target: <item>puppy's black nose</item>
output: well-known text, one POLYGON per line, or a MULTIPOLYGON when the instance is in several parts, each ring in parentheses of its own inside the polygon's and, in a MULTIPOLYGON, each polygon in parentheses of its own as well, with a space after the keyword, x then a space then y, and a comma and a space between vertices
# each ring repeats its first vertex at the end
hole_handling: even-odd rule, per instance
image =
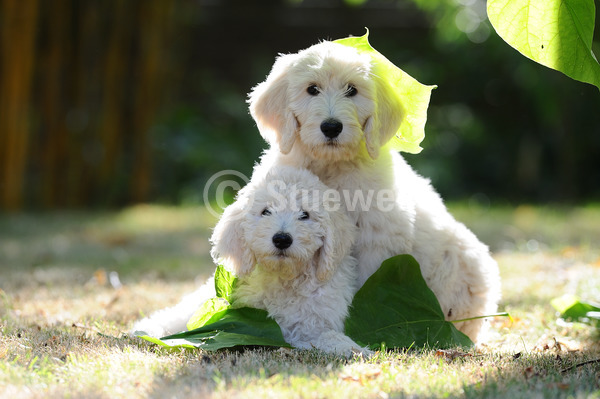
POLYGON ((320 128, 323 134, 330 139, 334 139, 340 134, 343 129, 343 125, 340 121, 333 119, 324 120, 320 126, 320 128))
POLYGON ((287 249, 288 248, 292 245, 293 241, 292 237, 289 233, 278 232, 272 237, 272 241, 275 247, 281 250, 287 249))

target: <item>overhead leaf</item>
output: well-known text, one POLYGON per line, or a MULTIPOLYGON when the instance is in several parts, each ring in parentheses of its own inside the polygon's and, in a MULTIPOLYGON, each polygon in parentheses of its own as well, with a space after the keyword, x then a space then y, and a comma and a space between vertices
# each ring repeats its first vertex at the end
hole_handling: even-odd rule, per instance
POLYGON ((576 296, 567 294, 561 297, 555 298, 551 301, 551 305, 559 312, 561 318, 572 321, 576 321, 595 324, 600 326, 600 305, 583 302, 576 296))
POLYGON ((378 271, 372 275, 355 295, 345 327, 346 334, 360 344, 376 349, 383 344, 389 348, 407 348, 411 346, 445 348, 459 346, 469 347, 474 344, 450 322, 446 321, 438 301, 422 277, 419 265, 411 255, 399 255, 384 261, 378 271))
POLYGON ((387 81, 392 89, 389 95, 396 95, 405 113, 404 119, 391 143, 392 148, 401 151, 412 153, 418 153, 423 149, 419 146, 425 136, 424 129, 427 118, 427 111, 432 90, 438 86, 425 86, 399 68, 371 46, 368 40, 369 30, 363 37, 351 37, 337 40, 334 42, 347 46, 353 47, 361 53, 370 55, 373 63, 374 73, 387 81))
POLYGON ((592 51, 592 46, 595 17, 595 9, 594 0, 487 0, 487 11, 489 19, 497 33, 510 45, 527 57, 543 65, 559 71, 576 80, 592 84, 600 88, 600 66, 592 51))

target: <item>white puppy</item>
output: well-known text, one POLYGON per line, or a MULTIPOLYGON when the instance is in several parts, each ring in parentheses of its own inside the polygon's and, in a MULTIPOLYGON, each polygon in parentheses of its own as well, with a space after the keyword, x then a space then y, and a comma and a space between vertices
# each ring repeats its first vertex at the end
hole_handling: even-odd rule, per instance
MULTIPOLYGON (((349 254, 356 236, 356 227, 337 202, 326 199, 331 191, 310 172, 296 168, 282 167, 263 173, 259 171, 254 174, 249 184, 240 191, 235 202, 226 208, 212 235, 213 248, 212 253, 216 263, 221 264, 241 278, 232 295, 234 306, 248 306, 266 310, 279 324, 286 341, 296 348, 305 349, 317 348, 324 351, 348 355, 356 351, 368 353, 343 333, 345 319, 356 288, 356 259, 349 254)), ((138 323, 134 328, 159 335, 185 329, 185 323, 204 300, 214 295, 214 288, 207 284, 174 308, 161 311, 138 323)))
MULTIPOLYGON (((448 320, 454 320, 495 313, 500 294, 499 268, 487 249, 467 228, 452 217, 428 181, 417 174, 396 151, 391 150, 389 142, 403 121, 404 113, 402 105, 395 96, 389 95, 391 89, 387 82, 375 73, 370 57, 350 47, 330 42, 322 42, 298 53, 279 56, 266 80, 254 88, 249 98, 250 110, 262 135, 272 146, 263 157, 258 169, 269 170, 287 165, 309 169, 328 186, 338 190, 348 213, 359 229, 359 236, 352 250, 359 264, 358 288, 379 268, 383 260, 398 254, 411 253, 420 264, 423 276, 436 295, 448 320)), ((479 337, 483 320, 456 323, 458 328, 476 342, 479 337)))

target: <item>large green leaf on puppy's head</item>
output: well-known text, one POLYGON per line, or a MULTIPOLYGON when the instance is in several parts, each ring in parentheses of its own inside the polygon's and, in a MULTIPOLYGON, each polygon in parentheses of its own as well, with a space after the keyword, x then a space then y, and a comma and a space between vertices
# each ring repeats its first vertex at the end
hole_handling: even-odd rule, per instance
POLYGON ((468 347, 473 345, 472 341, 451 323, 445 320, 443 312, 435 296, 422 277, 419 265, 411 255, 398 255, 383 262, 377 272, 372 275, 354 297, 345 326, 346 334, 360 344, 376 349, 384 345, 389 348, 429 347, 444 348, 457 346, 468 347))
POLYGON ((411 153, 418 153, 423 149, 419 146, 425 136, 424 129, 427 118, 427 111, 432 90, 438 86, 433 85, 429 86, 422 84, 395 65, 371 46, 368 40, 369 30, 363 37, 352 37, 336 40, 335 43, 355 48, 360 53, 367 54, 371 57, 373 65, 373 73, 382 78, 389 83, 389 91, 385 94, 396 96, 402 107, 403 119, 399 129, 391 141, 392 148, 396 150, 411 153))

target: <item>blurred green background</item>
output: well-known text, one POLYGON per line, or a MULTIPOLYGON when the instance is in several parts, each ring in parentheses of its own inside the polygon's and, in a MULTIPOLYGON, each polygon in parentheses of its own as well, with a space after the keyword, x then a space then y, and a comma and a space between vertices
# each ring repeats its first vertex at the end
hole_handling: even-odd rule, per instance
MULTIPOLYGON (((248 175, 265 145, 247 111, 246 96, 252 87, 266 77, 277 53, 295 52, 321 40, 363 35, 369 27, 371 45, 422 83, 439 85, 433 93, 422 154, 405 156, 418 171, 429 177, 445 199, 468 200, 481 204, 550 203, 570 204, 596 202, 600 199, 600 94, 594 86, 582 84, 524 58, 500 39, 487 21, 484 0, 263 0, 147 0, 143 1, 27 0, 0 0, 0 211, 70 208, 114 208, 142 202, 185 204, 201 204, 204 186, 212 175, 227 168, 248 175)), ((596 30, 593 50, 600 55, 600 36, 596 30)))

